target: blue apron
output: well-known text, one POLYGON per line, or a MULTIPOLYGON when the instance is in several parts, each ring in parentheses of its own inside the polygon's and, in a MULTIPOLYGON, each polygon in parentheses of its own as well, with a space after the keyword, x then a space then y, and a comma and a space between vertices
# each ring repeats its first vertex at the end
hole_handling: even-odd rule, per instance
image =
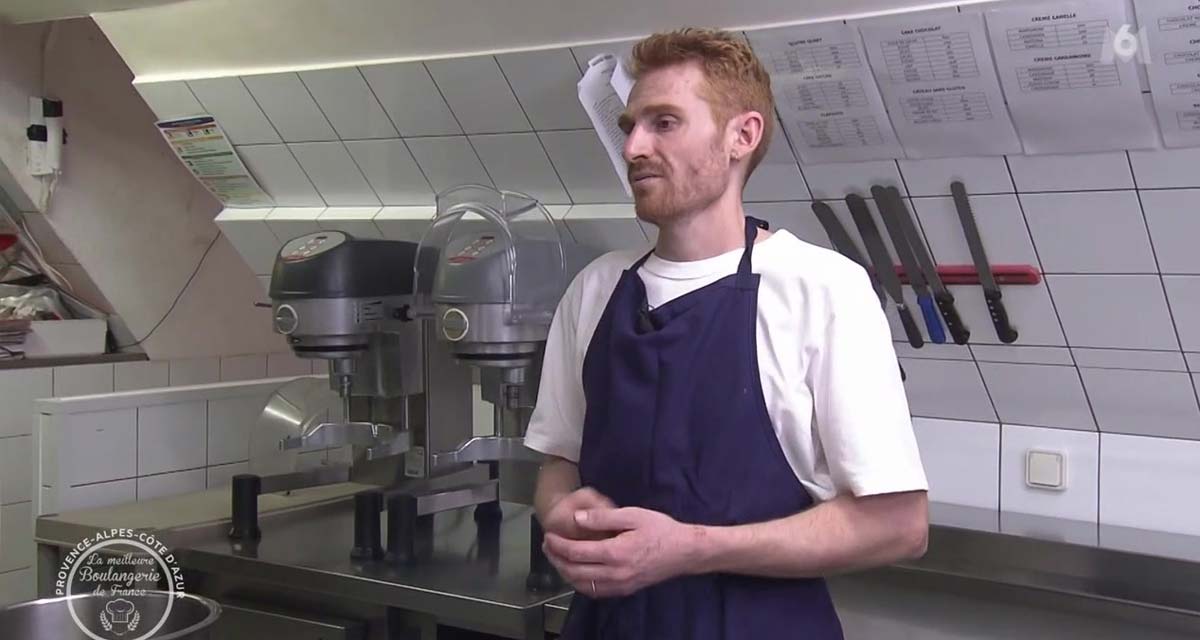
MULTIPOLYGON (((647 306, 645 288, 637 272, 650 253, 622 273, 588 348, 582 374, 587 406, 579 465, 581 481, 624 507, 635 506, 662 512, 683 523, 724 526, 761 522, 790 516, 814 504, 785 457, 769 417, 761 387, 756 344, 758 275, 751 272, 751 258, 759 221, 746 218, 745 245, 737 273, 679 297, 651 311, 647 306)), ((621 598, 592 599, 585 593, 575 593, 562 636, 570 640, 615 639, 627 640, 842 639, 841 627, 823 579, 777 579, 725 574, 678 577, 621 598)))

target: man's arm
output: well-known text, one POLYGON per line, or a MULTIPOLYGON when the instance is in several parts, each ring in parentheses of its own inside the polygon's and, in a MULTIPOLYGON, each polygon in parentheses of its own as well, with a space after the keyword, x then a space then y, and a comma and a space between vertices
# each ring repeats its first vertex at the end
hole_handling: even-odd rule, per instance
POLYGON ((769 522, 727 527, 700 527, 695 533, 696 571, 700 573, 722 572, 774 577, 817 577, 872 567, 921 556, 926 550, 928 531, 927 498, 924 490, 862 497, 840 496, 799 514, 769 522))
POLYGON ((577 465, 569 460, 560 457, 548 455, 540 468, 538 476, 534 502, 535 510, 540 521, 545 522, 547 516, 556 504, 563 498, 579 488, 580 482, 577 465))
POLYGON ((718 527, 679 523, 665 514, 638 508, 577 510, 574 515, 580 529, 613 538, 597 541, 572 539, 548 532, 546 538, 546 552, 561 574, 576 588, 598 597, 618 597, 681 575, 720 572, 783 578, 816 577, 881 565, 924 554, 927 538, 927 502, 924 490, 864 497, 841 496, 795 515, 763 523, 718 527))

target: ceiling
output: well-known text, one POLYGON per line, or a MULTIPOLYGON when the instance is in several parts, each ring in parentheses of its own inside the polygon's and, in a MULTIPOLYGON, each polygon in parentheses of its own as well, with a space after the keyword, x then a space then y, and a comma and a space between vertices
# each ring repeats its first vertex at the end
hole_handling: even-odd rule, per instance
POLYGON ((84 16, 97 12, 139 8, 175 3, 185 0, 0 0, 0 22, 19 23, 36 22, 84 16))

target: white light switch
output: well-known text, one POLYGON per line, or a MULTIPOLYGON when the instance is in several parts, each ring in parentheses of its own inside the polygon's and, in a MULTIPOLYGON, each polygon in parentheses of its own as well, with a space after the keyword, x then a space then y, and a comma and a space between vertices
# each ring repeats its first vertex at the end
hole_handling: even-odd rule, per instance
POLYGON ((1062 453, 1032 450, 1028 450, 1027 454, 1026 473, 1026 483, 1031 487, 1036 488, 1060 490, 1065 489, 1064 461, 1062 453))

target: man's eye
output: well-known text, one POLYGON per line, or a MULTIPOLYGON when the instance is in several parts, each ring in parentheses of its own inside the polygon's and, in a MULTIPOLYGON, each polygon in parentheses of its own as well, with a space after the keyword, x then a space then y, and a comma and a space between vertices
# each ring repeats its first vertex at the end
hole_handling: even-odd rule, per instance
POLYGON ((675 127, 676 121, 672 118, 660 118, 655 121, 655 126, 657 130, 662 131, 668 131, 675 127))

